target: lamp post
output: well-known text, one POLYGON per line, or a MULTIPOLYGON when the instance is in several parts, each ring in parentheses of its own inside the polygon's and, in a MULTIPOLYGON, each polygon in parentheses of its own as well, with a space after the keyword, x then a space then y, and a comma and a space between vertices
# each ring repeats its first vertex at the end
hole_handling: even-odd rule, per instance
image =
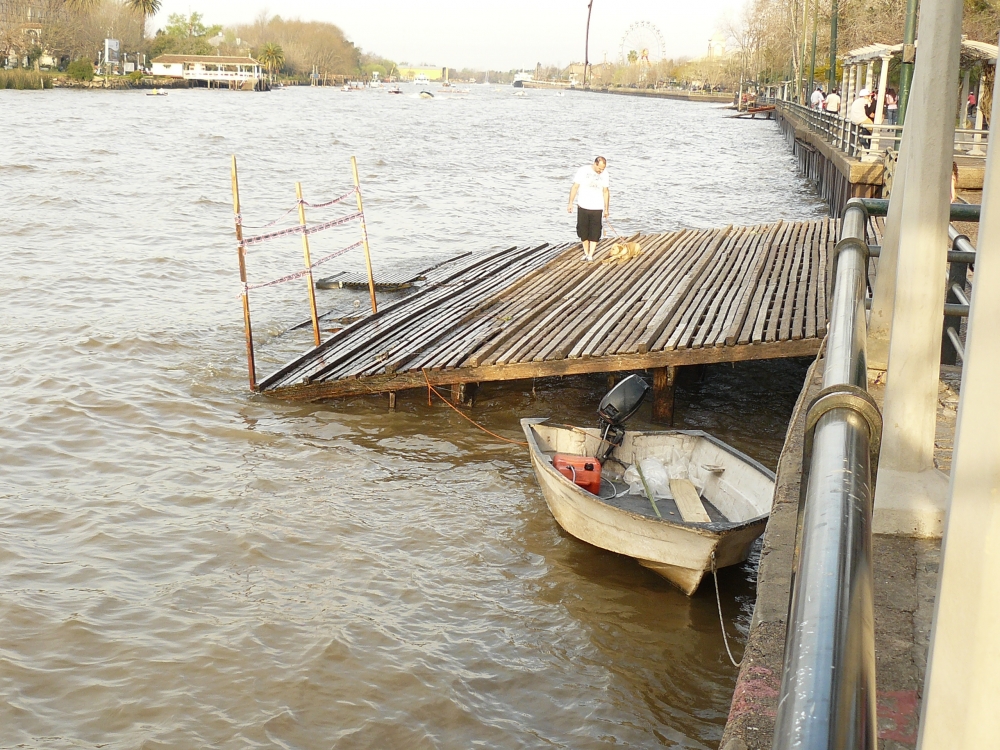
POLYGON ((807 46, 806 24, 808 17, 808 0, 802 0, 803 5, 802 24, 802 41, 801 52, 799 58, 798 72, 796 78, 796 99, 799 104, 805 104, 805 98, 802 91, 804 80, 804 71, 807 46))
POLYGON ((812 30, 812 36, 811 55, 809 71, 809 85, 805 95, 808 103, 815 85, 815 71, 817 38, 818 12, 818 0, 814 0, 813 5, 812 30))
POLYGON ((902 60, 900 71, 900 90, 898 102, 898 124, 903 126, 913 76, 915 57, 915 48, 917 13, 918 0, 907 0, 904 26, 902 60))
POLYGON ((592 10, 593 0, 590 0, 588 7, 588 12, 586 28, 585 49, 584 78, 584 88, 587 88, 589 64, 589 29, 592 10))
POLYGON ((837 52, 838 16, 838 0, 831 0, 830 42, 830 59, 828 77, 828 93, 833 92, 836 86, 837 80, 836 72, 837 52))

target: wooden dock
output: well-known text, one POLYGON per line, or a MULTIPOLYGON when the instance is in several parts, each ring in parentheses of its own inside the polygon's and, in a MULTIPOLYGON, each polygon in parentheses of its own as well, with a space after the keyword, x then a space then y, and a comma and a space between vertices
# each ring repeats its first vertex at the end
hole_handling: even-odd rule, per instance
POLYGON ((466 384, 583 373, 654 369, 654 381, 664 382, 672 367, 693 364, 816 355, 827 328, 828 263, 837 234, 836 220, 821 220, 637 235, 643 253, 626 261, 610 262, 611 239, 600 242, 595 263, 583 262, 579 242, 472 253, 432 269, 417 291, 346 328, 260 382, 259 390, 276 397, 307 400, 391 392, 433 384, 466 384))

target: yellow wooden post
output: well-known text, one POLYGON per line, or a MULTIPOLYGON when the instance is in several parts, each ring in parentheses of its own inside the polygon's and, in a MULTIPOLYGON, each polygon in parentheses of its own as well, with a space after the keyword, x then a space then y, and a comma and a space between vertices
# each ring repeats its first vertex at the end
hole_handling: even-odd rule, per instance
POLYGON ((240 279, 244 286, 241 296, 243 311, 250 387, 252 391, 257 391, 254 350, 248 294, 246 287, 247 280, 246 265, 246 250, 243 244, 243 233, 240 215, 241 209, 240 205, 236 157, 233 154, 231 164, 231 175, 233 198, 233 207, 235 219, 235 228, 238 245, 238 256, 240 279))
POLYGON ((308 271, 305 277, 307 282, 311 316, 314 332, 315 345, 320 346, 321 340, 315 295, 315 290, 311 267, 311 262, 308 239, 306 232, 306 222, 304 206, 302 195, 301 183, 296 182, 296 193, 298 205, 299 220, 302 228, 302 234, 303 250, 305 267, 308 271))
POLYGON ((363 209, 356 158, 352 155, 351 160, 354 182, 356 190, 357 204, 358 210, 361 215, 360 220, 362 239, 371 300, 371 305, 373 314, 377 313, 377 305, 367 232, 364 218, 363 209))

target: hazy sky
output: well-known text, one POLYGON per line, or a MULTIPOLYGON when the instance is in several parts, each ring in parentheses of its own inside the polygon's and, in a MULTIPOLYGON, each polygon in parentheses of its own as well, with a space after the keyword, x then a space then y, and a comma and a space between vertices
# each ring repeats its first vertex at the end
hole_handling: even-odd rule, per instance
MULTIPOLYGON (((486 68, 502 70, 548 64, 563 65, 583 59, 587 0, 510 0, 493 3, 444 0, 423 3, 416 0, 384 0, 372 3, 307 0, 165 0, 152 26, 163 25, 170 13, 202 12, 207 23, 232 24, 251 21, 262 9, 283 17, 332 22, 341 27, 351 41, 363 49, 413 64, 425 62, 438 66, 486 68)), ((737 13, 744 0, 594 0, 590 42, 591 63, 617 60, 623 36, 633 23, 651 22, 661 32, 667 57, 705 55, 709 38, 719 30, 722 16, 737 13)))

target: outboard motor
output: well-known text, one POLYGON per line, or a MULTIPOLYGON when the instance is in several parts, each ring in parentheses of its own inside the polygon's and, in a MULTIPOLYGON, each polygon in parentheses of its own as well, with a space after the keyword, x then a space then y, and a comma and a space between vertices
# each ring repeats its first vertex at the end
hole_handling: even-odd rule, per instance
POLYGON ((608 444, 601 458, 602 462, 608 458, 613 450, 622 444, 625 432, 623 423, 637 411, 650 388, 648 384, 636 374, 632 374, 621 381, 605 395, 598 408, 598 413, 603 430, 603 438, 608 444))

